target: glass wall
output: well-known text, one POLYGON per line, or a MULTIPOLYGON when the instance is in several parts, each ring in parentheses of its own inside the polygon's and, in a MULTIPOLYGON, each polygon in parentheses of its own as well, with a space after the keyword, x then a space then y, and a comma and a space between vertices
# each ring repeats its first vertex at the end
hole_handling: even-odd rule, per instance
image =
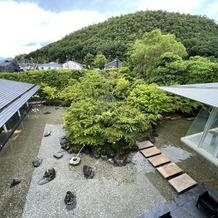
POLYGON ((202 108, 198 115, 191 126, 187 133, 185 137, 183 137, 183 141, 187 144, 187 143, 195 146, 206 151, 206 152, 210 154, 214 157, 217 158, 218 154, 217 155, 218 149, 218 112, 217 114, 218 109, 216 108, 202 108))

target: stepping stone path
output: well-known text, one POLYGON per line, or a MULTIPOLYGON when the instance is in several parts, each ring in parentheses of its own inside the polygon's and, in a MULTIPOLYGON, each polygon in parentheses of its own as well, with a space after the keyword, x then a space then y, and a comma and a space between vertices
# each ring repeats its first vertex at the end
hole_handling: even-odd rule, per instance
POLYGON ((183 172, 183 171, 179 166, 174 163, 170 163, 168 164, 157 168, 157 169, 162 176, 167 179, 168 178, 174 176, 183 172))
POLYGON ((148 158, 148 160, 154 167, 158 167, 159 166, 170 162, 171 161, 168 157, 163 154, 161 154, 148 158))
POLYGON ((158 148, 153 146, 153 147, 141 150, 141 153, 147 158, 160 154, 161 154, 161 152, 158 148))
POLYGON ((197 182, 192 179, 188 174, 185 173, 181 175, 169 180, 169 182, 178 193, 179 193, 197 184, 197 182))
POLYGON ((152 147, 155 146, 149 141, 144 141, 140 142, 136 145, 138 146, 139 150, 152 147))
POLYGON ((187 173, 184 173, 182 169, 174 163, 170 163, 171 161, 166 155, 162 154, 160 150, 149 141, 145 141, 137 143, 138 148, 145 158, 149 159, 148 160, 158 171, 165 179, 168 179, 169 184, 179 193, 183 192, 188 189, 196 185, 198 183, 190 177, 187 173))

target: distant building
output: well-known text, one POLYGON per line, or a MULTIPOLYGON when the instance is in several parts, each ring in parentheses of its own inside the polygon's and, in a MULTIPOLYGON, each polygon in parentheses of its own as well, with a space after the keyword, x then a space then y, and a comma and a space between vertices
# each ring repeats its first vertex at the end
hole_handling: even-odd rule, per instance
POLYGON ((22 71, 22 70, 18 64, 13 62, 4 62, 0 63, 0 72, 18 72, 22 71))
POLYGON ((37 67, 38 70, 46 70, 53 69, 58 70, 62 69, 62 65, 55 62, 49 62, 51 63, 43 64, 38 64, 37 67))
POLYGON ((104 65, 104 67, 105 69, 110 68, 120 68, 122 66, 122 62, 120 60, 116 59, 114 60, 113 61, 109 63, 104 65))
POLYGON ((40 87, 39 85, 32 84, 14 81, 8 80, 0 79, 0 89, 1 87, 0 96, 0 147, 0 151, 6 143, 13 134, 22 120, 23 120, 25 116, 29 111, 31 107, 28 103, 28 100, 37 92, 40 87))
POLYGON ((83 68, 82 64, 79 63, 74 61, 67 61, 66 63, 62 64, 63 69, 82 69, 83 68))
POLYGON ((37 69, 37 64, 31 63, 19 63, 20 68, 24 71, 35 70, 37 69))

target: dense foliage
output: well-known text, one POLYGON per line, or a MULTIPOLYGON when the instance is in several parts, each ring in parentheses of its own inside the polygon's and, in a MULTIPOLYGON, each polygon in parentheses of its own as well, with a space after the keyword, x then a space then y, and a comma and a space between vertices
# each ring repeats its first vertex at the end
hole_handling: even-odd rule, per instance
POLYGON ((130 66, 130 70, 132 70, 136 73, 144 77, 148 77, 157 66, 159 57, 167 52, 170 52, 181 57, 184 57, 188 55, 184 46, 181 42, 176 41, 175 36, 171 34, 165 34, 167 35, 162 34, 160 30, 158 29, 157 29, 150 32, 148 32, 143 35, 142 39, 137 39, 131 46, 128 53, 129 58, 128 59, 128 65, 130 66))
MULTIPOLYGON (((129 43, 133 43, 136 39, 140 39, 145 32, 149 32, 155 29, 160 29, 164 34, 169 33, 175 35, 177 40, 183 43, 187 50, 189 56, 195 56, 197 55, 206 57, 211 56, 218 57, 218 25, 212 20, 206 17, 200 16, 194 16, 189 14, 171 13, 164 11, 140 11, 135 13, 113 17, 104 22, 86 27, 80 30, 74 32, 66 36, 60 40, 28 54, 24 55, 20 55, 16 57, 17 62, 25 59, 32 60, 39 63, 54 61, 59 60, 60 64, 64 62, 68 59, 72 59, 77 61, 83 63, 86 56, 89 53, 95 56, 99 53, 102 53, 110 61, 116 58, 120 59, 122 61, 126 60, 125 54, 129 43)), ((69 21, 69 26, 71 21, 69 21)))
POLYGON ((200 56, 189 56, 183 44, 173 34, 163 33, 160 29, 156 29, 149 32, 145 32, 141 37, 133 41, 128 45, 127 54, 121 54, 127 58, 121 69, 91 70, 94 66, 102 69, 107 60, 105 55, 99 51, 95 55, 89 51, 84 58, 86 67, 90 70, 62 70, 32 71, 20 73, 1 73, 0 77, 4 78, 42 85, 39 94, 41 99, 46 99, 47 103, 69 107, 64 116, 64 127, 67 131, 67 136, 73 145, 75 150, 85 145, 93 150, 100 152, 105 152, 105 148, 112 155, 125 153, 125 149, 132 149, 136 143, 137 137, 145 137, 163 116, 174 112, 191 113, 198 108, 200 104, 184 98, 167 93, 157 88, 158 85, 169 85, 195 83, 218 82, 218 73, 217 75, 218 65, 214 59, 200 56))
POLYGON ((68 109, 64 116, 64 127, 68 132, 67 136, 73 144, 73 148, 77 150, 84 144, 94 150, 101 152, 107 147, 108 151, 111 155, 121 154, 127 149, 131 149, 136 145, 137 136, 145 137, 154 125, 166 114, 177 111, 182 111, 187 113, 191 113, 193 108, 197 108, 199 105, 191 101, 169 95, 163 91, 159 90, 155 84, 148 84, 142 79, 135 79, 129 75, 129 70, 120 68, 122 69, 115 69, 98 71, 84 70, 73 71, 69 70, 64 70, 36 71, 19 73, 4 73, 0 74, 1 78, 9 79, 38 84, 42 86, 39 93, 41 99, 53 104, 67 106, 68 109))

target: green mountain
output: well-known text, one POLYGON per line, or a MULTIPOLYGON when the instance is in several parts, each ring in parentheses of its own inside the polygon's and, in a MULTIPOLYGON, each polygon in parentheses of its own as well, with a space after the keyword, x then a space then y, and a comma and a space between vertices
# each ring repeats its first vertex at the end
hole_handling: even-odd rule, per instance
MULTIPOLYGON (((62 39, 41 48, 35 51, 25 55, 20 55, 16 57, 16 60, 27 59, 33 59, 34 61, 43 62, 58 61, 62 63, 70 59, 82 63, 86 54, 89 53, 95 55, 99 52, 103 53, 109 61, 117 58, 121 60, 125 60, 125 54, 128 48, 128 44, 134 42, 134 39, 141 38, 143 34, 157 28, 161 29, 162 33, 171 33, 176 35, 177 39, 182 42, 185 46, 190 57, 197 55, 206 57, 211 56, 218 57, 218 26, 215 21, 204 16, 196 16, 188 14, 172 13, 164 11, 140 11, 135 13, 113 17, 104 22, 86 27, 67 35, 62 39)), ((68 24, 70 26, 70 20, 68 24)))

